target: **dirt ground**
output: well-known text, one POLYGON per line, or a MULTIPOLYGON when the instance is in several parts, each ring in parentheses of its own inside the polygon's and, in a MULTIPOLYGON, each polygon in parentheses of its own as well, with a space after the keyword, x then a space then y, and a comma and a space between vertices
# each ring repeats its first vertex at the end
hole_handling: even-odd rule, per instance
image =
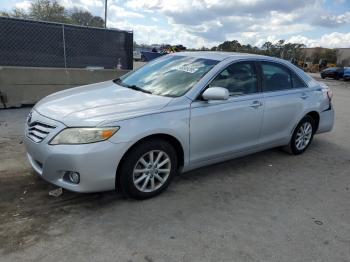
POLYGON ((291 156, 277 149, 271 150, 197 170, 178 176, 166 192, 156 198, 145 201, 126 200, 114 192, 91 194, 77 194, 66 191, 58 198, 47 195, 54 187, 37 177, 28 164, 22 140, 22 132, 26 116, 31 108, 0 110, 0 261, 143 261, 148 262, 169 261, 296 261, 333 261, 341 262, 350 261, 350 82, 330 80, 323 80, 333 88, 336 113, 335 127, 333 132, 316 136, 309 150, 302 156, 291 156))

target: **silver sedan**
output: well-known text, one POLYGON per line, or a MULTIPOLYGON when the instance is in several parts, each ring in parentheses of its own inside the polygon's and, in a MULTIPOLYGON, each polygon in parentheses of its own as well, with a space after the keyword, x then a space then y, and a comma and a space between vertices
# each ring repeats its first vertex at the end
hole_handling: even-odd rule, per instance
POLYGON ((275 147, 283 147, 292 154, 301 154, 307 149, 316 133, 328 132, 332 129, 334 120, 334 110, 331 102, 332 92, 328 87, 321 84, 287 61, 269 57, 236 53, 204 52, 183 52, 158 58, 139 69, 115 80, 74 88, 53 94, 38 102, 28 116, 25 132, 25 143, 31 165, 41 177, 51 183, 69 190, 79 192, 93 192, 117 189, 127 196, 139 199, 149 198, 158 194, 168 186, 175 174, 211 164, 275 147))

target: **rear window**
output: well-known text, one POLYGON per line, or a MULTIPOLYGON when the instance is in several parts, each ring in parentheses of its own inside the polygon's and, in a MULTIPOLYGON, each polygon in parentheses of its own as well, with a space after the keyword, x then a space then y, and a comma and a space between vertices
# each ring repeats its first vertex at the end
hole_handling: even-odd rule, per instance
POLYGON ((296 73, 292 72, 292 78, 293 88, 306 88, 307 86, 303 80, 301 80, 301 79, 296 73))
POLYGON ((291 73, 289 69, 282 65, 270 62, 261 62, 262 76, 263 83, 262 87, 264 92, 278 91, 283 90, 292 89, 292 84, 291 73))

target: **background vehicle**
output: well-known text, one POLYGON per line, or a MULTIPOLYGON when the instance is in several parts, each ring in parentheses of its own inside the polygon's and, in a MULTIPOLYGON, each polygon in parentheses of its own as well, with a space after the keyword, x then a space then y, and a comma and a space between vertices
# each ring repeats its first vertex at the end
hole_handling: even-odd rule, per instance
POLYGON ((133 53, 133 60, 136 61, 141 61, 142 59, 142 57, 140 56, 142 56, 140 51, 138 50, 134 50, 133 53))
POLYGON ((321 75, 322 79, 325 79, 327 77, 332 78, 338 80, 341 78, 343 78, 344 72, 344 68, 338 67, 330 67, 332 68, 323 69, 325 70, 321 71, 321 75))
POLYGON ((343 76, 344 80, 349 81, 350 81, 350 67, 345 67, 344 70, 344 75, 343 76))
POLYGON ((109 81, 67 90, 48 96, 35 106, 28 118, 25 139, 29 161, 42 178, 56 185, 76 192, 89 192, 119 189, 126 195, 140 199, 148 198, 158 194, 168 186, 173 176, 178 172, 185 171, 271 148, 283 146, 292 154, 301 154, 307 149, 316 133, 328 132, 332 129, 334 120, 331 91, 307 75, 300 69, 286 61, 275 58, 235 53, 190 52, 166 55, 150 62, 136 71, 113 81, 109 81))

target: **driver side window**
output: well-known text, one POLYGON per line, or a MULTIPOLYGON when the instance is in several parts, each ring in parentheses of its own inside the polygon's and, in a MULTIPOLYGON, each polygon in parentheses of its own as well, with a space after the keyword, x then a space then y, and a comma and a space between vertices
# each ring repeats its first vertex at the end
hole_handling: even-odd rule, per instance
POLYGON ((258 92, 257 83, 257 75, 256 75, 254 63, 250 62, 239 62, 230 65, 219 74, 209 85, 209 87, 222 87, 228 89, 230 96, 236 96, 248 94, 257 93, 258 92))

